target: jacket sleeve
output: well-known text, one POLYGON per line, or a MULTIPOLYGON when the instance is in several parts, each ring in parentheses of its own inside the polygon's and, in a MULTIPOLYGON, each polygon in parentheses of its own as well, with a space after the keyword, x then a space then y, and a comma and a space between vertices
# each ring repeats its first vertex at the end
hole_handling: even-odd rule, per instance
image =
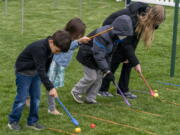
POLYGON ((128 38, 127 38, 123 44, 123 51, 125 56, 129 61, 130 63, 133 67, 137 65, 138 63, 139 65, 139 61, 135 54, 135 51, 136 47, 134 46, 133 45, 131 38, 132 37, 128 38))
POLYGON ((93 57, 94 57, 99 69, 103 72, 107 72, 110 68, 109 69, 109 65, 106 59, 106 44, 107 44, 104 39, 100 36, 101 37, 94 38, 93 41, 93 49, 92 47, 93 51, 93 57))
POLYGON ((74 50, 79 47, 79 44, 77 40, 75 40, 71 42, 70 49, 68 50, 74 50))
POLYGON ((54 88, 53 84, 52 84, 47 75, 45 65, 46 64, 44 58, 46 57, 44 53, 43 52, 38 50, 38 54, 36 49, 35 51, 34 49, 34 53, 32 55, 33 59, 35 63, 36 68, 42 82, 48 91, 49 91, 53 88, 54 88))

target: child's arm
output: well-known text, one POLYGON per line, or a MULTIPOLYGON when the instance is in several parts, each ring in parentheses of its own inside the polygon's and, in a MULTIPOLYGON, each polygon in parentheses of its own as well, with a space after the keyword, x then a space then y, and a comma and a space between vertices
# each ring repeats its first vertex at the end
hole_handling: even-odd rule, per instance
POLYGON ((77 40, 72 41, 71 43, 70 50, 74 50, 79 47, 79 44, 84 44, 88 43, 91 39, 85 36, 77 40))
POLYGON ((77 40, 79 44, 81 44, 85 43, 85 44, 89 42, 91 39, 85 36, 77 40))
POLYGON ((50 80, 49 79, 46 72, 46 63, 44 59, 46 56, 42 51, 40 53, 40 50, 38 54, 37 51, 39 48, 37 48, 33 50, 32 56, 35 63, 35 66, 37 71, 42 83, 43 83, 47 90, 49 91, 54 88, 54 86, 50 80))
POLYGON ((108 62, 106 58, 106 44, 107 44, 105 40, 100 36, 101 37, 97 37, 93 39, 93 49, 92 47, 93 53, 93 57, 94 57, 99 69, 104 73, 106 73, 109 69, 110 71, 110 68, 108 62))

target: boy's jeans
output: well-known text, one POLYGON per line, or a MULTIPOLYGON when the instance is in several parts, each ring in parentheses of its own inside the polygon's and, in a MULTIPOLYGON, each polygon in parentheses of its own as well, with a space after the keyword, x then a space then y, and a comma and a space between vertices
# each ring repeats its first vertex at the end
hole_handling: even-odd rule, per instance
POLYGON ((40 88, 41 82, 39 77, 37 74, 33 76, 27 76, 19 74, 16 74, 16 80, 17 92, 13 106, 11 114, 9 116, 9 123, 18 122, 19 122, 24 105, 28 95, 30 96, 30 110, 27 124, 30 125, 38 121, 38 111, 40 99, 40 88))

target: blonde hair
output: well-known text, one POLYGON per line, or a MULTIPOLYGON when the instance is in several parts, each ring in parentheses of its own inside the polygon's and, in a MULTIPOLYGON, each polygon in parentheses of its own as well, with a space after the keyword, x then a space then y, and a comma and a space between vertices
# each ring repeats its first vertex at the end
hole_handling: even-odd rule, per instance
POLYGON ((148 10, 145 15, 139 15, 138 17, 138 21, 135 32, 137 33, 139 38, 142 40, 143 40, 145 46, 149 48, 150 47, 152 42, 154 38, 154 32, 155 28, 165 20, 165 11, 163 6, 156 5, 152 7, 148 9, 148 10))

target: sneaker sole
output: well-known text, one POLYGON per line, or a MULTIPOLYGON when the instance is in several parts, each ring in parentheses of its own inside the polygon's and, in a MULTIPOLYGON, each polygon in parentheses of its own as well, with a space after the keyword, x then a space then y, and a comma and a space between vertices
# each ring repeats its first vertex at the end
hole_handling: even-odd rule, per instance
POLYGON ((81 104, 85 102, 77 100, 73 93, 73 91, 71 91, 71 96, 72 94, 73 98, 76 102, 81 104))
POLYGON ((19 129, 20 130, 15 129, 14 130, 8 122, 8 126, 10 130, 19 131, 21 130, 19 129))
MULTIPOLYGON (((138 97, 132 98, 124 95, 126 98, 131 99, 136 99, 138 97)), ((116 93, 116 96, 122 96, 120 94, 116 93)))
POLYGON ((107 95, 97 94, 99 96, 103 97, 107 97, 107 95))
POLYGON ((138 97, 130 97, 126 96, 126 98, 131 99, 136 99, 138 97))
POLYGON ((98 102, 91 102, 85 101, 85 103, 90 104, 98 104, 98 102))
POLYGON ((106 97, 113 97, 113 95, 111 94, 106 94, 106 97))
POLYGON ((8 126, 10 130, 14 130, 13 129, 9 123, 8 122, 8 126))

